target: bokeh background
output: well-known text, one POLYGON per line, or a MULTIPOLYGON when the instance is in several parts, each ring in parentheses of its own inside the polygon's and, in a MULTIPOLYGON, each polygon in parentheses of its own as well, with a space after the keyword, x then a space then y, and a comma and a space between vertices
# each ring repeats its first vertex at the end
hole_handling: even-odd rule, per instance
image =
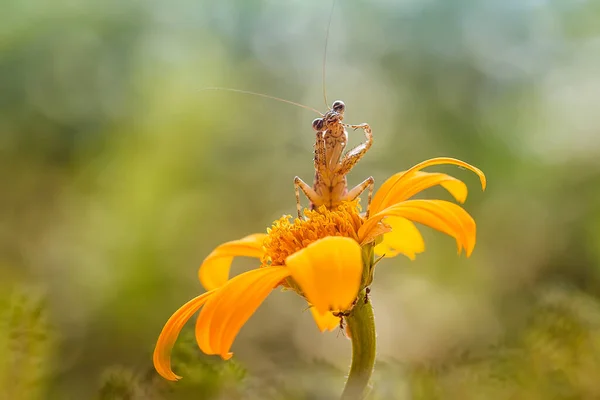
MULTIPOLYGON (((293 176, 312 181, 313 112, 286 104, 232 92, 200 90, 207 87, 222 86, 274 95, 325 110, 321 74, 331 2, 250 0, 192 1, 1 0, 0 13, 0 399, 331 399, 341 393, 351 354, 350 343, 339 331, 320 335, 302 301, 295 294, 275 292, 244 327, 234 345, 235 359, 227 362, 200 354, 187 327, 175 349, 174 368, 185 379, 172 385, 154 373, 150 358, 157 335, 172 312, 202 290, 195 274, 202 260, 217 244, 263 230, 281 215, 295 212, 293 176)), ((402 256, 379 264, 372 292, 378 331, 378 358, 372 399, 600 399, 600 199, 600 2, 589 0, 457 0, 337 1, 332 17, 326 63, 328 100, 343 99, 347 104, 346 122, 372 124, 375 144, 348 177, 352 185, 373 174, 377 182, 426 158, 451 155, 484 169, 490 184, 483 194, 473 173, 453 167, 437 167, 466 181, 471 189, 466 208, 478 222, 478 243, 472 258, 457 257, 453 239, 423 228, 428 250, 412 262, 402 256)), ((235 273, 257 265, 245 258, 234 263, 235 273)), ((426 195, 448 197, 442 190, 432 189, 426 195)), ((351 132, 351 144, 359 143, 363 135, 351 132)))

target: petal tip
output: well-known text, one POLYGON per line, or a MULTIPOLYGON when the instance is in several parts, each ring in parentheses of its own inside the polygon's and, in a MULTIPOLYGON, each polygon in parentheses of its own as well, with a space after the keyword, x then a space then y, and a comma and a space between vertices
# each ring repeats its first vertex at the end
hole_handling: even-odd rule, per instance
POLYGON ((175 382, 176 381, 180 380, 182 377, 173 373, 170 369, 171 368, 167 368, 166 370, 155 368, 157 373, 163 378, 167 380, 175 382))
POLYGON ((468 259, 472 254, 474 250, 474 246, 472 247, 471 247, 467 249, 465 249, 465 254, 468 259))
POLYGON ((169 380, 174 382, 178 381, 183 378, 182 377, 178 375, 174 374, 173 373, 172 377, 166 378, 169 380))
POLYGON ((482 191, 485 191, 487 186, 487 181, 485 175, 481 175, 480 178, 481 183, 482 191))
POLYGON ((324 333, 327 331, 332 331, 336 329, 339 325, 339 324, 340 323, 336 322, 335 326, 328 325, 324 325, 322 326, 317 324, 318 330, 319 328, 320 333, 324 333))

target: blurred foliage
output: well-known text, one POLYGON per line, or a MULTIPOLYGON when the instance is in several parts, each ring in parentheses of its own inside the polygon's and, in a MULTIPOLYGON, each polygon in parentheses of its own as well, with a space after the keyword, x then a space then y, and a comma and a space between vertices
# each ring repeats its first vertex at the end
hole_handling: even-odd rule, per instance
POLYGON ((40 295, 29 290, 6 290, 0 297, 0 358, 0 398, 25 400, 43 398, 47 391, 53 363, 53 350, 54 342, 52 326, 48 322, 45 302, 40 295))
POLYGON ((596 378, 600 365, 600 306, 588 296, 573 290, 552 288, 544 290, 536 301, 521 328, 511 333, 507 338, 480 354, 460 355, 446 364, 433 367, 429 365, 412 366, 408 368, 411 385, 411 399, 482 399, 489 398, 500 399, 513 398, 536 399, 596 399, 600 394, 596 378))
MULTIPOLYGON (((244 328, 234 344, 235 358, 227 362, 201 355, 187 330, 175 349, 173 365, 184 380, 167 383, 152 370, 151 353, 160 329, 174 310, 200 291, 195 268, 217 244, 263 230, 283 214, 295 211, 292 178, 297 175, 308 181, 312 175, 312 113, 301 108, 241 94, 200 89, 219 86, 258 91, 322 108, 321 66, 330 7, 320 2, 250 0, 150 2, 3 0, 0 11, 0 399, 180 399, 193 398, 330 399, 340 394, 350 356, 349 342, 340 334, 319 335, 299 298, 275 292, 244 328)), ((379 265, 372 289, 378 327, 379 355, 371 398, 597 399, 600 292, 600 142, 596 112, 600 99, 600 7, 598 2, 545 0, 419 1, 338 1, 333 14, 326 64, 328 102, 341 97, 346 103, 348 123, 369 122, 374 129, 375 145, 349 176, 350 185, 372 174, 379 185, 388 176, 428 157, 453 156, 481 167, 489 178, 488 190, 481 194, 472 175, 448 169, 472 188, 466 208, 478 222, 478 244, 471 259, 455 257, 452 240, 423 229, 428 251, 410 263, 404 259, 385 260, 379 265)), ((235 262, 235 273, 253 265, 246 259, 235 262)), ((431 190, 431 196, 448 196, 440 190, 431 190)), ((351 146, 361 139, 351 133, 351 146)))

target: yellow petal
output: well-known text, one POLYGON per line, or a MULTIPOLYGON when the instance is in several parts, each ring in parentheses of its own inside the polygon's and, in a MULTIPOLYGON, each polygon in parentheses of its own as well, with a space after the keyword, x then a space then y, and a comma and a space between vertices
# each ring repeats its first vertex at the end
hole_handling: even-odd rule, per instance
POLYGON ((274 287, 291 274, 285 266, 275 266, 273 267, 264 267, 246 272, 231 279, 223 286, 219 288, 201 311, 196 324, 196 339, 201 350, 207 354, 218 354, 224 359, 229 359, 233 353, 229 352, 236 335, 244 324, 262 303, 274 287))
POLYGON ((182 378, 172 372, 170 358, 172 349, 181 330, 185 324, 206 302, 215 291, 211 291, 203 294, 189 301, 175 312, 168 320, 158 338, 153 355, 153 362, 156 370, 164 379, 175 381, 182 378))
POLYGON ((310 307, 311 312, 314 318, 318 328, 322 332, 327 331, 332 331, 337 328, 340 324, 340 318, 334 316, 331 312, 327 312, 324 314, 320 314, 314 307, 310 307))
POLYGON ((200 281, 207 290, 213 290, 225 284, 229 278, 229 273, 231 264, 234 257, 239 256, 243 256, 261 258, 263 254, 262 243, 267 235, 263 234, 252 234, 241 239, 225 243, 219 246, 206 257, 199 269, 198 273, 200 281))
POLYGON ((486 178, 482 171, 475 167, 462 161, 451 158, 441 157, 424 161, 414 166, 408 170, 394 175, 385 182, 373 197, 370 210, 374 214, 393 204, 407 199, 419 192, 434 185, 440 184, 445 188, 460 202, 464 202, 467 194, 466 187, 462 182, 445 174, 433 174, 417 173, 423 168, 434 165, 447 164, 457 165, 468 169, 476 173, 480 179, 483 190, 486 186, 486 178))
POLYGON ((413 261, 417 254, 425 251, 425 245, 422 237, 417 227, 412 222, 405 218, 397 217, 387 217, 385 223, 392 227, 392 231, 383 235, 383 241, 375 247, 375 253, 387 257, 393 257, 399 254, 404 254, 413 261))
POLYGON ((441 173, 429 173, 418 171, 408 174, 401 172, 394 175, 386 181, 382 187, 375 195, 371 207, 371 211, 375 213, 393 204, 406 200, 424 190, 439 184, 446 189, 458 202, 463 203, 466 199, 468 191, 466 185, 461 181, 449 175, 441 173))
POLYGON ((329 311, 348 310, 355 299, 359 289, 363 265, 362 266, 361 248, 355 240, 345 237, 326 237, 313 243, 288 257, 285 262, 293 277, 302 290, 306 298, 314 307, 321 316, 329 311))
POLYGON ((432 227, 455 238, 457 243, 459 254, 464 246, 467 255, 469 257, 475 245, 476 237, 476 226, 474 221, 470 215, 461 207, 453 203, 440 200, 409 200, 389 207, 372 216, 359 230, 359 238, 365 238, 369 237, 369 231, 374 228, 381 219, 392 216, 400 217, 432 227))

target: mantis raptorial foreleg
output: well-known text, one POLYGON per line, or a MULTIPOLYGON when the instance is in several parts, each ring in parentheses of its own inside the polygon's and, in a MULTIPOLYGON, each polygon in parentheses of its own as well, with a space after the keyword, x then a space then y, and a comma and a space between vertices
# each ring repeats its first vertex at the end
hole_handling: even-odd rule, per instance
POLYGON ((300 201, 300 189, 304 193, 311 203, 315 204, 319 202, 320 197, 312 187, 306 183, 300 178, 297 175, 294 179, 295 192, 297 205, 297 209, 298 217, 302 219, 302 207, 300 201))
POLYGON ((370 148, 372 144, 373 139, 372 134, 372 130, 368 124, 364 123, 359 125, 347 125, 347 127, 354 129, 363 129, 364 133, 365 133, 366 141, 350 150, 346 153, 340 163, 339 169, 336 172, 342 175, 346 175, 353 167, 364 155, 370 148))
POLYGON ((371 176, 350 190, 345 196, 343 200, 346 201, 350 201, 354 200, 360 196, 367 188, 369 189, 368 194, 367 208, 365 216, 367 219, 369 216, 370 206, 374 189, 374 178, 371 176))

